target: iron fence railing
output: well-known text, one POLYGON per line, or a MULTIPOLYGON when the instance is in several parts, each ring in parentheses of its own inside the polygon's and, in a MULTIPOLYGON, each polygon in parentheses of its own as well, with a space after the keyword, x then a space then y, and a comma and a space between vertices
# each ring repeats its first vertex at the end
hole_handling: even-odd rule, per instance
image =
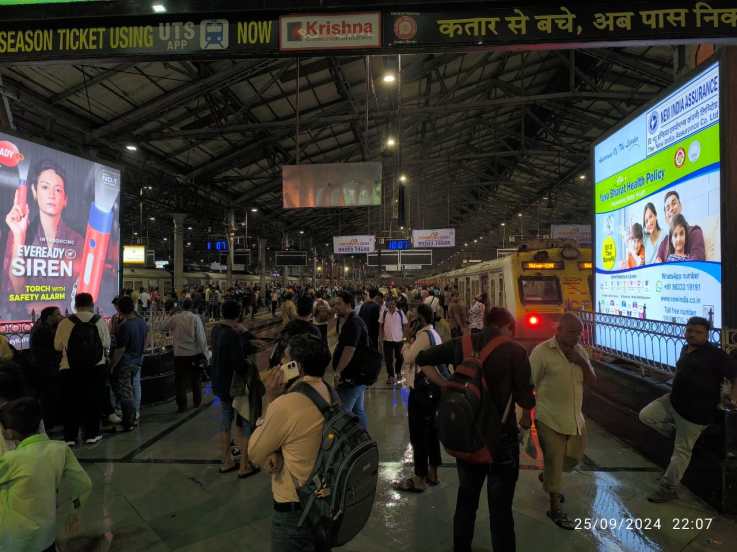
MULTIPOLYGON (((685 342, 684 337, 685 325, 676 323, 655 321, 607 314, 588 312, 580 312, 580 317, 584 325, 583 341, 585 346, 596 352, 624 359, 638 366, 644 374, 648 371, 664 374, 673 374, 675 366, 685 342)), ((717 345, 721 345, 721 329, 716 328, 709 331, 709 341, 717 345)))

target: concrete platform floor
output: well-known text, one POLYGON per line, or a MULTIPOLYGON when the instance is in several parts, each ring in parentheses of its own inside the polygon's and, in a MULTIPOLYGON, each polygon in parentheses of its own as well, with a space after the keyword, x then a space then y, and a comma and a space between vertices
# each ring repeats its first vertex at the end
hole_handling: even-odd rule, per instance
MULTIPOLYGON (((234 473, 220 475, 215 437, 220 405, 207 391, 205 404, 198 410, 177 415, 173 402, 144 409, 140 426, 135 432, 107 437, 97 445, 79 447, 76 452, 95 484, 92 496, 82 513, 81 530, 76 537, 58 542, 64 552, 212 552, 220 550, 269 551, 270 543, 271 486, 266 474, 239 481, 234 473)), ((571 516, 598 521, 596 528, 564 532, 545 517, 546 498, 537 479, 541 465, 523 453, 515 501, 515 514, 519 551, 732 551, 737 541, 737 523, 723 517, 684 489, 678 501, 664 505, 650 505, 645 496, 655 486, 660 469, 590 422, 590 438, 585 465, 565 478, 566 507, 571 516), (638 529, 621 525, 621 519, 647 518, 660 521, 661 529, 638 529), (710 528, 676 529, 686 519, 692 526, 702 519, 710 528), (601 520, 616 520, 617 527, 603 527, 601 520)), ((408 550, 452 551, 452 521, 457 481, 454 463, 447 456, 440 472, 441 484, 419 495, 403 495, 391 490, 390 481, 412 472, 406 415, 407 390, 376 385, 366 393, 371 432, 380 444, 381 460, 379 488, 372 518, 359 537, 341 550, 356 552, 408 550)), ((487 508, 483 499, 477 521, 475 550, 491 550, 487 508)))

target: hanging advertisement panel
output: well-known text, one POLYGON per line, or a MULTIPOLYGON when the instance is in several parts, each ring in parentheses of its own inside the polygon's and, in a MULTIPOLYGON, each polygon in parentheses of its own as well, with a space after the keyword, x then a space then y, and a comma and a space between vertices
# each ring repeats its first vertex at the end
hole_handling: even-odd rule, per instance
POLYGON ((570 240, 576 242, 577 245, 583 247, 590 247, 592 242, 592 229, 590 224, 551 224, 550 235, 551 239, 570 240))
POLYGON ((367 162, 365 163, 345 163, 294 165, 286 165, 282 166, 283 184, 283 208, 321 208, 375 206, 381 205, 382 166, 380 162, 367 162))
POLYGON ((368 13, 331 14, 326 13, 308 15, 304 14, 281 16, 279 22, 279 43, 281 51, 329 50, 352 48, 380 48, 382 44, 381 35, 381 14, 378 12, 368 13))
POLYGON ((118 293, 119 249, 119 226, 118 221, 120 182, 119 170, 15 137, 0 133, 0 212, 4 217, 0 226, 0 249, 3 259, 0 278, 0 318, 4 321, 29 320, 47 306, 55 305, 63 312, 73 312, 75 294, 89 292, 102 313, 113 314, 112 300, 118 293))
POLYGON ((412 230, 412 243, 414 248, 438 248, 455 247, 455 228, 448 228, 446 229, 439 229, 417 230, 412 230))
POLYGON ((145 256, 145 245, 123 245, 123 263, 126 265, 144 265, 146 261, 145 256))
POLYGON ((371 253, 375 251, 375 243, 376 239, 374 235, 355 235, 351 236, 333 236, 334 252, 336 254, 346 254, 367 253, 371 253))
MULTIPOLYGON (((720 97, 719 64, 714 63, 594 147, 596 235, 595 282, 597 312, 652 320, 685 323, 692 315, 710 319, 715 327, 720 327, 722 320, 721 284, 720 149, 719 101, 720 97)), ((616 344, 601 343, 616 348, 616 344)))

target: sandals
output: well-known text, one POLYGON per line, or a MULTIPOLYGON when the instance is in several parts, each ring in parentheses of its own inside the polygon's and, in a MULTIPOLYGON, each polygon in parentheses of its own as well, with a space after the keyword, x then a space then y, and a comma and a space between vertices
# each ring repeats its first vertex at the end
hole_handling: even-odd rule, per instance
POLYGON ((260 469, 258 467, 251 463, 249 463, 250 469, 251 470, 245 473, 239 473, 238 475, 238 479, 245 479, 252 476, 257 474, 260 473, 260 469))
POLYGON ((573 521, 568 518, 567 514, 559 510, 554 511, 548 511, 547 516, 558 526, 563 529, 570 530, 574 530, 576 527, 573 521))
POLYGON ((426 489, 417 487, 413 478, 408 478, 400 481, 396 481, 392 483, 392 488, 397 491, 403 492, 416 493, 422 493, 426 489))

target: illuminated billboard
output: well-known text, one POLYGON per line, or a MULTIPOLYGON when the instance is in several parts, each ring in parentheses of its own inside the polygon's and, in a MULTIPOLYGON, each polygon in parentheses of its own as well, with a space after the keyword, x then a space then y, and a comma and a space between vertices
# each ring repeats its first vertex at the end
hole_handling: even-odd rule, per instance
POLYGON ((365 163, 345 163, 298 165, 286 165, 282 167, 283 185, 283 208, 319 208, 376 206, 381 205, 382 164, 378 162, 367 162, 365 163))
POLYGON ((120 171, 116 169, 0 132, 0 253, 3 259, 0 280, 0 318, 4 321, 28 320, 47 306, 56 305, 64 312, 72 312, 76 293, 86 292, 92 295, 98 308, 104 313, 112 313, 111 301, 118 294, 119 246, 118 201, 120 189, 120 171))
MULTIPOLYGON (((715 62, 594 146, 596 248, 595 261, 595 287, 597 312, 651 320, 684 323, 692 316, 701 316, 712 320, 715 327, 722 327, 721 277, 720 126, 719 115, 720 85, 719 64, 715 62)), ((603 343, 620 350, 620 345, 603 343)))
POLYGON ((124 245, 123 250, 123 263, 129 265, 144 265, 146 261, 145 256, 145 245, 124 245))

